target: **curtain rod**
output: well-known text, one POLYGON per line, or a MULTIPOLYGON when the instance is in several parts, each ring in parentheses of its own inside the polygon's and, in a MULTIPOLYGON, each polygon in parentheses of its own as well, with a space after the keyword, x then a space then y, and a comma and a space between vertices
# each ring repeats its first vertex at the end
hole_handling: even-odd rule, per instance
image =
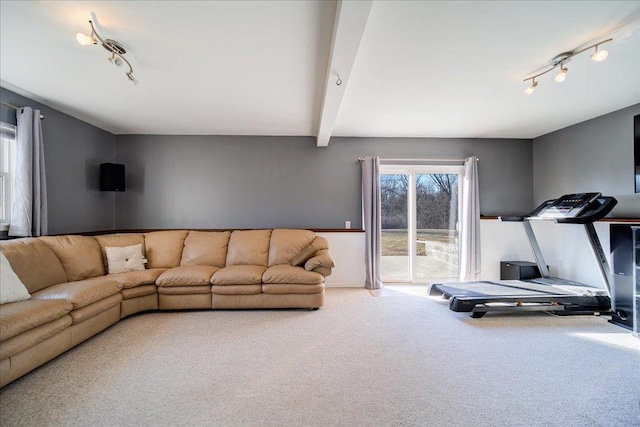
MULTIPOLYGON (((25 107, 18 107, 9 103, 2 101, 0 101, 0 105, 1 104, 16 110, 20 110, 25 107)), ((40 114, 40 119, 42 120, 44 119, 44 115, 40 114)))
MULTIPOLYGON (((381 158, 380 161, 389 162, 389 161, 406 162, 459 162, 463 162, 467 159, 439 159, 433 158, 427 159, 423 158, 419 159, 391 159, 381 158)), ((364 157, 359 157, 357 161, 364 161, 364 157)), ((476 158, 476 162, 480 160, 479 158, 476 158)))

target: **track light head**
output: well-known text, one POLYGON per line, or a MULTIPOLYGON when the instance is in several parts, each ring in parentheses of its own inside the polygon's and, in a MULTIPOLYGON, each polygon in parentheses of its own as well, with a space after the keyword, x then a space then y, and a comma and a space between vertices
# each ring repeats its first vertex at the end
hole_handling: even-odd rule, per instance
POLYGON ((538 85, 538 82, 533 79, 532 80, 532 84, 526 89, 525 89, 524 93, 528 95, 531 95, 535 90, 538 85))
POLYGON ((559 73, 555 76, 554 81, 560 83, 564 82, 566 79, 568 68, 561 66, 561 69, 559 73))
POLYGON ((114 53, 112 53, 112 54, 108 59, 108 61, 116 66, 121 67, 123 62, 121 58, 114 53))
POLYGON ((129 71, 131 72, 127 72, 126 75, 129 80, 133 86, 137 86, 138 84, 138 80, 134 78, 133 73, 133 71, 129 71))
POLYGON ((603 62, 608 56, 608 51, 606 50, 599 50, 599 45, 595 45, 595 50, 593 54, 589 56, 593 61, 598 62, 603 62))
POLYGON ((88 36, 82 33, 78 32, 76 35, 76 39, 79 44, 83 46, 89 45, 92 44, 96 44, 96 42, 92 36, 88 36))

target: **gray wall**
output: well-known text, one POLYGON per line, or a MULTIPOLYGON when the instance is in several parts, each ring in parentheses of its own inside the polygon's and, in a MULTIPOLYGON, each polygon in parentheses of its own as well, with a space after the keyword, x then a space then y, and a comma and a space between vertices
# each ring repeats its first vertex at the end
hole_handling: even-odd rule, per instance
POLYGON ((332 138, 328 148, 318 148, 313 137, 191 136, 119 135, 116 139, 116 161, 126 165, 127 191, 116 195, 116 229, 152 228, 268 228, 273 227, 344 228, 344 220, 350 220, 354 228, 361 228, 360 157, 375 155, 387 158, 463 158, 472 155, 480 156, 479 173, 481 212, 485 215, 513 214, 527 212, 532 206, 532 140, 495 139, 369 138, 332 138))
POLYGON ((612 216, 621 218, 625 217, 640 218, 640 193, 634 193, 633 116, 640 114, 640 103, 633 106, 533 139, 534 197, 536 205, 547 199, 556 198, 563 194, 594 191, 616 197, 619 203, 612 212, 612 216))
MULTIPOLYGON (((59 234, 112 229, 114 224, 114 193, 99 192, 99 164, 106 162, 113 162, 115 154, 115 136, 110 133, 8 90, 0 87, 0 100, 18 106, 29 106, 40 110, 46 118, 42 121, 48 192, 49 226, 49 234, 59 234)), ((0 120, 16 125, 16 111, 0 104, 0 120)))

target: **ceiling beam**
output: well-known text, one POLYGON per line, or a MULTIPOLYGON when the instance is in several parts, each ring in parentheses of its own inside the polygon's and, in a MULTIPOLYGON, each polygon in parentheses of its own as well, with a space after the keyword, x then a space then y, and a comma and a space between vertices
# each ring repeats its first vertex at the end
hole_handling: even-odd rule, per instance
POLYGON ((324 147, 328 146, 335 122, 349 79, 369 16, 373 0, 359 1, 341 1, 337 4, 329 62, 325 78, 325 86, 319 126, 317 137, 317 147, 324 147), (338 76, 342 83, 337 85, 338 76))

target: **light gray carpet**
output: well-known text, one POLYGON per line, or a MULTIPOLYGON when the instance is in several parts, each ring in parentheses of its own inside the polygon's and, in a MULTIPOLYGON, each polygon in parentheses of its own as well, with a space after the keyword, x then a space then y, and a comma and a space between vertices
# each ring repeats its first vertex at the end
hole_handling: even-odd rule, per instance
POLYGON ((596 317, 555 317, 544 314, 520 316, 489 315, 479 320, 449 311, 447 305, 418 295, 408 295, 402 287, 372 295, 363 289, 327 289, 326 305, 318 311, 290 310, 168 312, 144 314, 126 319, 12 384, 0 390, 0 425, 254 425, 293 426, 504 425, 623 426, 640 425, 640 341, 627 331, 596 317))

